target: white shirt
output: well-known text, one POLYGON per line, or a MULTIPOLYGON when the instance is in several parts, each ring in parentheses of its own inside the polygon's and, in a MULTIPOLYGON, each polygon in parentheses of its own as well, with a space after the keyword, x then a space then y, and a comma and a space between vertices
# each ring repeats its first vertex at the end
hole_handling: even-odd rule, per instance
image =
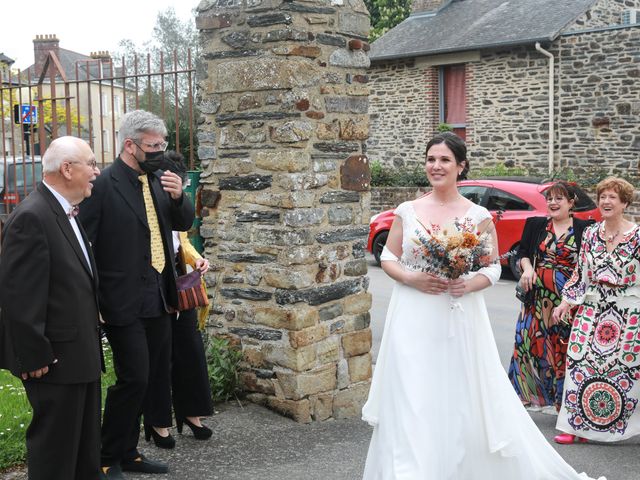
MULTIPOLYGON (((70 217, 67 215, 72 228, 74 232, 85 257, 88 267, 92 274, 91 264, 85 244, 81 234, 75 217, 70 217)), ((48 188, 60 204, 64 212, 67 213, 71 210, 73 206, 59 193, 55 189, 49 185, 43 180, 42 184, 48 188)))

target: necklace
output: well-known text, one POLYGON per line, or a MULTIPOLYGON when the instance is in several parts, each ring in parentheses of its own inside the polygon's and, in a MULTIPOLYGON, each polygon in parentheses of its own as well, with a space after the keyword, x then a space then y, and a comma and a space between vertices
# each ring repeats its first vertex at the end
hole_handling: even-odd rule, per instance
POLYGON ((605 226, 605 228, 603 231, 605 239, 605 240, 607 243, 611 243, 616 239, 620 232, 620 230, 619 229, 614 232, 616 233, 612 233, 608 234, 605 226))
POLYGON ((455 203, 459 198, 460 197, 459 195, 454 198, 450 200, 436 200, 436 201, 440 207, 444 206, 447 204, 455 203))

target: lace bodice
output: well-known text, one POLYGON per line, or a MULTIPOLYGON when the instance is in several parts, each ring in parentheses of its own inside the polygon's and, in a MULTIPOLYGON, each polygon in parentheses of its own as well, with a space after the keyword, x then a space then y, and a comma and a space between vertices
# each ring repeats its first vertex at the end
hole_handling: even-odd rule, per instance
MULTIPOLYGON (((418 220, 417 215, 413 206, 413 202, 407 201, 399 205, 394 212, 398 216, 402 219, 403 232, 402 249, 403 251, 401 259, 402 263, 411 267, 415 262, 413 252, 416 245, 415 240, 418 237, 416 231, 424 232, 424 228, 418 220)), ((472 225, 476 226, 485 220, 491 218, 491 215, 487 209, 476 204, 472 204, 464 215, 461 221, 469 221, 472 225)), ((499 262, 471 274, 469 276, 479 273, 483 274, 488 277, 493 285, 500 277, 501 269, 499 262)), ((381 260, 393 259, 386 256, 391 252, 384 251, 381 260)), ((444 224, 441 228, 447 228, 444 224)))

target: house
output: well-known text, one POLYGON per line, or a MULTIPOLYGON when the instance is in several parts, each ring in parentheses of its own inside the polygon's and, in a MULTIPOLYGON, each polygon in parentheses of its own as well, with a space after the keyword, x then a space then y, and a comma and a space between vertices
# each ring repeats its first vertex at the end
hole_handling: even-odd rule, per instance
POLYGON ((425 145, 441 123, 450 124, 468 143, 472 168, 511 165, 526 168, 531 174, 570 169, 577 174, 597 170, 637 176, 640 156, 640 0, 414 0, 412 15, 371 44, 370 93, 370 137, 366 144, 370 159, 387 165, 406 166, 423 162, 425 145))
MULTIPOLYGON (((97 52, 86 55, 62 48, 56 35, 37 35, 34 39, 34 64, 25 69, 21 78, 21 86, 10 90, 15 105, 20 104, 25 108, 30 104, 34 110, 34 124, 44 121, 44 128, 32 129, 30 122, 14 127, 14 131, 23 128, 25 144, 34 143, 35 154, 42 150, 38 143, 62 135, 74 135, 86 139, 94 150, 98 162, 111 162, 117 155, 117 132, 113 126, 119 124, 120 117, 124 114, 125 90, 119 71, 113 64, 108 52, 97 52), (70 130, 66 121, 68 115, 70 119, 70 130)), ((10 150, 18 152, 23 148, 18 141, 10 150)))
MULTIPOLYGON (((0 102, 2 102, 1 108, 2 110, 11 108, 7 95, 4 95, 3 87, 8 86, 14 82, 10 78, 9 73, 14 60, 0 52, 0 102)), ((9 134, 6 134, 0 151, 0 158, 9 151, 11 143, 11 138, 9 134)), ((2 127, 6 130, 10 125, 10 119, 3 119, 3 123, 2 127)))

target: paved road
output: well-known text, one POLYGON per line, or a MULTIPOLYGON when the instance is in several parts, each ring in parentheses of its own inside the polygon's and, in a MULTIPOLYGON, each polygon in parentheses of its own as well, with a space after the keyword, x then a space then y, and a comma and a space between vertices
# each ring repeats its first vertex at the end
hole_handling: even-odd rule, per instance
MULTIPOLYGON (((371 431, 370 427, 358 419, 343 420, 301 425, 256 405, 229 403, 218 407, 219 411, 208 423, 214 427, 214 437, 208 442, 198 442, 189 434, 177 437, 177 448, 171 451, 159 450, 141 441, 144 453, 154 458, 167 460, 172 470, 168 475, 127 475, 132 480, 360 480, 362 473, 371 431)), ((562 456, 579 471, 586 471, 592 476, 606 475, 608 480, 640 480, 640 439, 614 445, 599 445, 555 446, 562 456)), ((504 279, 486 292, 487 303, 502 362, 507 365, 511 354, 513 330, 518 306, 513 296, 514 280, 504 279)), ((392 284, 382 271, 370 261, 370 290, 373 294, 372 325, 376 354, 380 339, 392 284)), ((532 413, 532 417, 547 439, 551 440, 555 433, 555 416, 532 413)), ((26 478, 22 471, 12 474, 0 475, 2 479, 22 480, 26 478)))

